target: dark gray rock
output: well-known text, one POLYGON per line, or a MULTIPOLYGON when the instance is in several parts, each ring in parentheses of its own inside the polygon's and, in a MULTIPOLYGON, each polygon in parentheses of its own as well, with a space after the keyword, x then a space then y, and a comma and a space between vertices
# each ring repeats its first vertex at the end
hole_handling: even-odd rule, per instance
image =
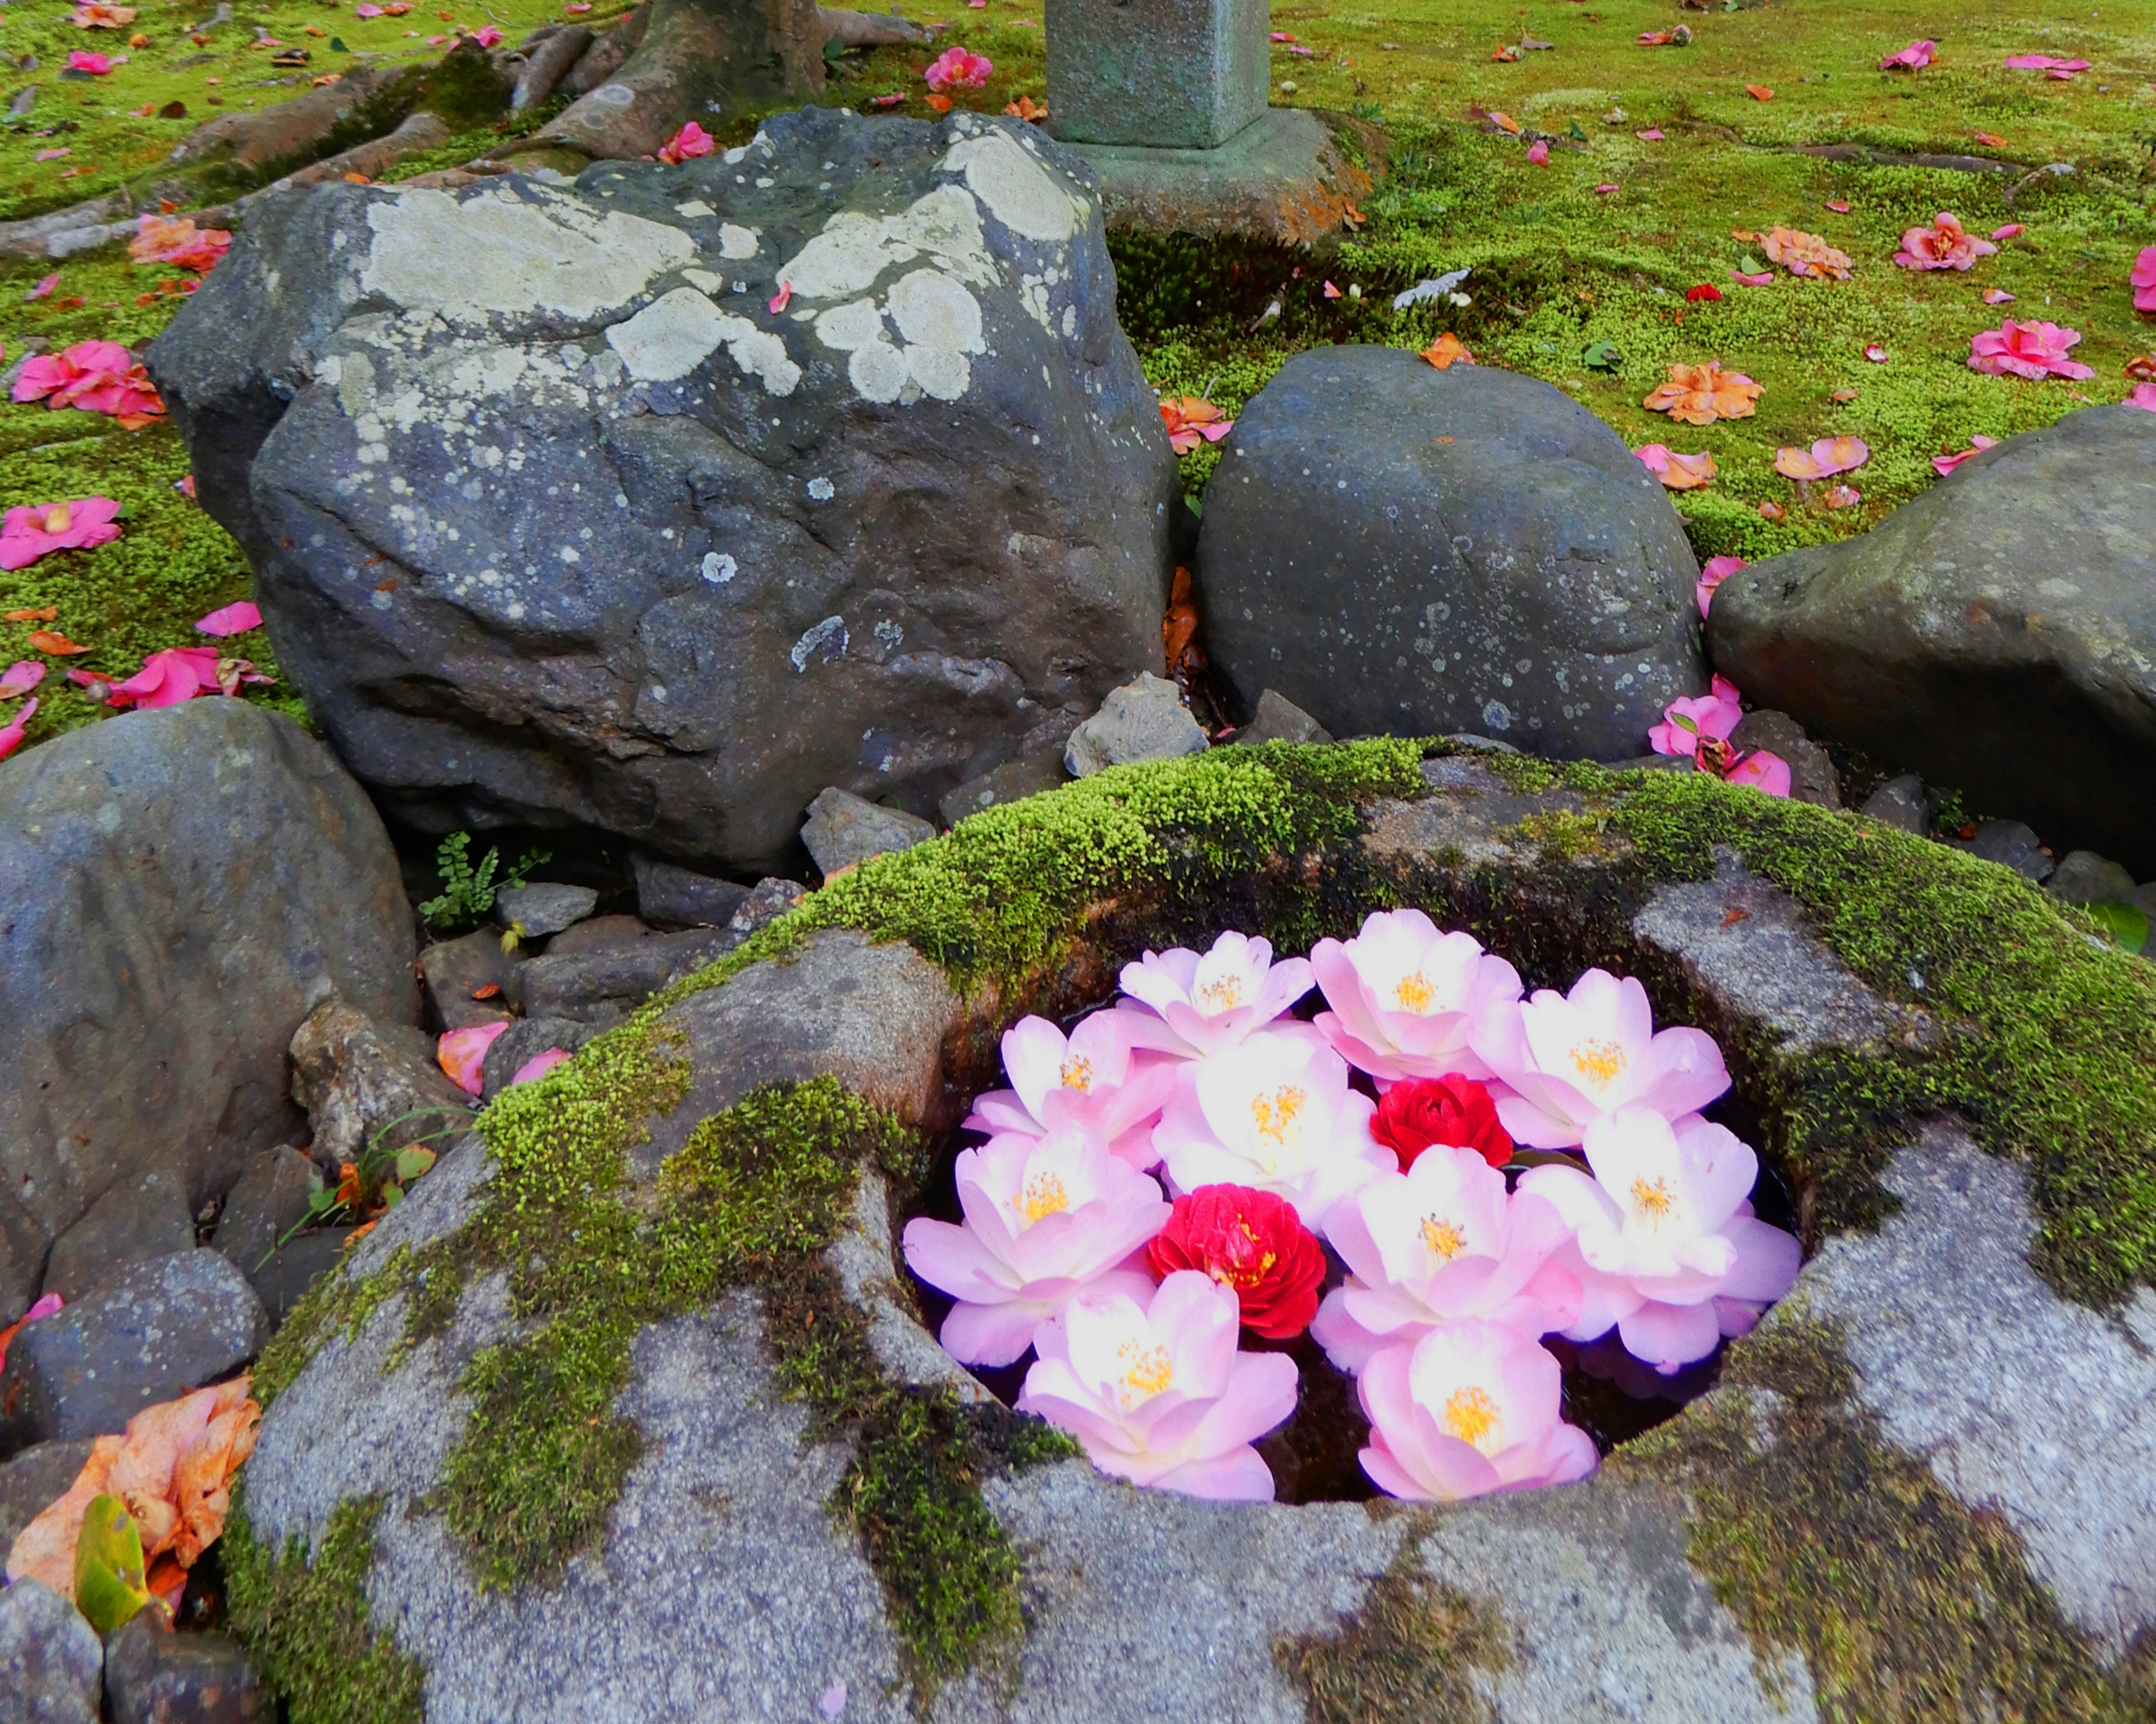
POLYGON ((1144 671, 1134 680, 1110 692, 1098 713, 1081 722, 1072 732, 1064 754, 1064 766, 1073 777, 1085 777, 1114 766, 1144 761, 1172 759, 1204 752, 1209 746, 1207 736, 1184 704, 1179 688, 1173 682, 1144 671))
POLYGON ((505 989, 511 970, 524 960, 521 952, 504 952, 500 933, 485 927, 454 940, 430 943, 421 951, 418 961, 435 1029, 450 1030, 508 1019, 510 1014, 501 991, 480 1000, 474 996, 485 987, 505 989))
POLYGON ((731 930, 693 928, 672 934, 652 933, 621 949, 558 956, 552 952, 530 961, 516 972, 514 986, 526 1018, 562 1018, 590 1024, 612 1022, 663 988, 729 952, 741 942, 731 930))
POLYGON ((295 1033, 291 1045, 294 1095, 305 1106, 314 1134, 310 1151, 317 1167, 331 1172, 343 1162, 356 1162, 378 1135, 388 1131, 395 1140, 388 1147, 416 1141, 439 1146, 452 1141, 469 1126, 468 1097, 440 1069, 433 1040, 406 1024, 378 1023, 336 998, 317 1008, 295 1033))
POLYGON ((814 862, 826 878, 879 854, 907 849, 937 836, 934 824, 900 809, 881 807, 833 786, 820 793, 812 803, 800 836, 814 862))
POLYGON ((7 906, 7 937, 0 942, 0 1015, 10 1040, 0 1071, 0 1188, 17 1198, 39 1230, 38 1253, 110 1187, 160 1167, 170 1170, 192 1205, 228 1188, 252 1156, 298 1137, 301 1121, 290 1098, 285 1051, 300 1020, 332 991, 383 1019, 414 1020, 412 921, 387 834, 368 799, 327 751, 287 720, 240 700, 209 699, 117 716, 18 756, 0 767, 0 904, 7 906))
POLYGON ((1260 694, 1250 723, 1240 728, 1232 739, 1235 743, 1255 746, 1275 741, 1303 744, 1328 744, 1335 739, 1314 718, 1269 686, 1260 694))
POLYGON ((96 1633, 69 1602, 35 1581, 23 1581, 0 1590, 0 1695, 9 1724, 99 1724, 103 1650, 96 1633))
POLYGON ((1913 765, 1932 781, 1958 786, 1976 806, 2012 811, 2064 845, 2093 849, 2141 873, 2156 871, 2156 415, 2120 406, 2073 412, 2047 428, 2011 438, 1961 467, 1863 535, 1765 559, 1731 576, 1717 592, 1707 629, 1715 664, 1754 699, 1791 713, 1811 733, 1913 765))
POLYGON ((352 1225, 304 1231, 274 1246, 266 1262, 259 1261, 249 1270, 249 1281, 261 1301, 272 1328, 280 1326, 295 1304, 320 1280, 336 1270, 344 1260, 347 1240, 355 1229, 352 1225))
POLYGON ((309 1199, 321 1177, 308 1155, 286 1146, 260 1157, 248 1167, 228 1199, 218 1222, 213 1245, 253 1281, 266 1269, 280 1243, 309 1214, 309 1199))
POLYGON ((961 819, 993 806, 1056 789, 1070 780, 1063 765, 1063 746, 1058 745, 1021 755, 959 785, 940 800, 939 812, 946 826, 954 825, 961 819))
POLYGON ((676 926, 723 926, 747 896, 749 889, 736 882, 699 873, 638 852, 633 858, 639 914, 649 921, 676 926))
POLYGON ((1214 151, 1265 114, 1269 75, 1268 8, 1264 0, 1139 0, 1106 9, 1083 0, 1050 0, 1045 30, 1056 136, 1076 141, 1187 151, 1214 151))
POLYGON ((635 947, 661 931, 639 917, 623 913, 591 918, 564 931, 546 945, 546 955, 558 958, 622 952, 635 947))
POLYGON ((1791 798, 1834 809, 1842 807, 1838 772, 1826 751, 1808 737, 1800 726, 1786 714, 1771 710, 1747 713, 1728 738, 1741 751, 1764 750, 1784 760, 1791 767, 1791 798))
POLYGON ((728 930, 745 938, 795 909, 808 894, 799 883, 782 878, 767 876, 761 880, 728 920, 728 930))
POLYGON ((1292 358, 1245 407, 1207 491, 1198 572, 1205 640, 1214 668, 1245 700, 1269 685, 1337 736, 1480 731, 1550 757, 1622 760, 1637 754, 1670 700, 1706 691, 1693 590, 1699 567, 1667 495, 1611 429, 1558 389, 1516 372, 1458 364, 1440 372, 1404 350, 1320 347, 1292 358))
POLYGON ((48 1237, 13 1191, 0 1188, 0 1310, 11 1322, 28 1308, 39 1291, 48 1250, 48 1237))
POLYGON ((2005 866, 2034 882, 2043 883, 2054 870, 2054 860, 2046 851, 2039 834, 2020 821, 1986 820, 1978 823, 1974 839, 1949 840, 1954 846, 1981 859, 2005 866))
POLYGON ((1929 832, 1932 811, 1921 776, 1910 772, 1890 779, 1871 795, 1862 805, 1861 812, 1887 824, 1919 836, 1929 832))
POLYGON ((2127 903, 2136 887, 2132 875, 2122 866, 2091 851, 2076 849, 2064 857, 2045 882, 2046 890, 2068 904, 2127 903))
POLYGON ((526 937, 536 938, 557 934, 590 916, 597 906, 599 894, 592 888, 558 883, 535 883, 527 886, 506 888, 496 894, 495 916, 504 926, 520 926, 526 937))
POLYGON ((281 665, 355 771, 401 816, 429 830, 572 819, 687 862, 750 871, 791 854, 800 812, 823 786, 932 804, 988 743, 1015 748, 1047 708, 1094 701, 1158 655, 1178 478, 1152 392, 1115 317, 1113 275, 1089 174, 1031 126, 959 112, 935 126, 812 107, 773 118, 743 154, 680 165, 615 162, 568 188, 509 177, 452 192, 334 184, 258 203, 233 253, 151 350, 152 372, 192 448, 203 505, 247 549, 281 665))
POLYGON ((546 1017, 516 1019, 489 1048, 483 1067, 483 1100, 490 1101, 503 1090, 518 1069, 552 1047, 573 1054, 598 1033, 598 1026, 562 1018, 546 1017))
POLYGON ((0 1562, 29 1522, 69 1490, 90 1454, 95 1439, 88 1437, 38 1443, 0 1465, 0 1562))
POLYGON ((192 1249, 196 1242, 192 1209, 172 1169, 155 1167, 133 1183, 111 1188, 54 1244, 47 1260, 42 1290, 74 1301, 138 1264, 192 1249))
POLYGON ((155 1611, 143 1610, 111 1634, 105 1644, 105 1686, 114 1724, 267 1724, 278 1715, 275 1696, 263 1683, 255 1665, 237 1642, 222 1633, 174 1632, 155 1611))
POLYGON ((270 1329, 261 1303, 238 1269, 219 1252, 204 1249, 185 1252, 137 1266, 54 1316, 23 1328, 11 1343, 0 1378, 0 1449, 53 1439, 118 1433, 141 1408, 225 1376, 256 1355, 270 1329))

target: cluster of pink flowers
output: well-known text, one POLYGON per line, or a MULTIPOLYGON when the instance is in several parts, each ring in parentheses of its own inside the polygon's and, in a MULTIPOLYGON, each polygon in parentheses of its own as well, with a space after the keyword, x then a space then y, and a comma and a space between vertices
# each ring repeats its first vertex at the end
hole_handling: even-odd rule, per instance
POLYGON ((955 1299, 940 1338, 962 1362, 995 1367, 1034 1355, 1016 1404, 1073 1434, 1100 1469, 1137 1483, 1212 1498, 1270 1500, 1275 1481, 1253 1444, 1295 1411, 1299 1373, 1284 1353, 1238 1349, 1238 1330, 1279 1342, 1307 1331, 1335 1366, 1354 1378, 1372 1431, 1362 1465, 1383 1491, 1438 1501, 1579 1480, 1597 1464, 1593 1440, 1562 1420, 1560 1368, 1543 1337, 1589 1342, 1611 1333, 1657 1372, 1673 1373, 1748 1330, 1795 1279, 1798 1241, 1753 1216, 1753 1152, 1699 1114, 1730 1082, 1713 1039, 1693 1029, 1656 1029, 1641 984, 1591 969, 1565 994, 1526 992, 1511 964, 1413 909, 1372 914, 1354 938, 1276 962, 1268 942, 1228 931, 1209 950, 1151 952, 1122 971, 1121 998, 1064 1031, 1029 1017, 1003 1039, 1009 1089, 981 1096, 966 1125, 989 1137, 956 1158, 960 1224, 917 1217, 903 1233, 912 1272, 955 1299), (1315 985, 1327 1008, 1306 1024, 1287 1014, 1315 985), (1346 1275, 1322 1296, 1330 1245, 1346 1275), (1521 1169, 1515 1142, 1543 1152, 1521 1169))
POLYGON ((993 61, 965 48, 955 46, 947 49, 925 69, 923 76, 929 90, 938 92, 961 88, 980 88, 985 86, 993 71, 993 61))
MULTIPOLYGON (((1793 783, 1789 764, 1768 750, 1738 751, 1729 740, 1743 717, 1740 690, 1718 673, 1712 678, 1710 694, 1699 697, 1680 697, 1665 708, 1664 722, 1650 728, 1648 740, 1655 754, 1692 757, 1696 770, 1712 772, 1726 782, 1752 786, 1770 796, 1788 798, 1793 783)), ((1735 567, 1724 567, 1713 585, 1744 564, 1735 558, 1713 560, 1735 567)), ((1702 613, 1712 593, 1703 575, 1702 613)))
POLYGON ((68 408, 112 416, 126 428, 136 428, 164 414, 166 408, 143 366, 121 343, 89 340, 72 345, 57 354, 33 356, 23 362, 10 394, 18 404, 43 400, 51 408, 68 408))

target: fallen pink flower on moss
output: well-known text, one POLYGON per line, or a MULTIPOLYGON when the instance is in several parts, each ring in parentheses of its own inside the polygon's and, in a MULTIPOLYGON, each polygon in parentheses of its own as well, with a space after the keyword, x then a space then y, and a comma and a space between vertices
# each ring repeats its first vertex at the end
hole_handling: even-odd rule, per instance
POLYGON ((1549 146, 1546 141, 1537 140, 1527 149, 1526 159, 1531 165, 1547 166, 1550 158, 1549 146))
POLYGON ((2046 321, 2020 322, 2009 319, 1998 330, 1981 332, 1972 338, 1969 367, 1990 376, 2015 376, 2034 381, 2053 377, 2084 381, 2094 376, 2093 368, 2067 357, 2068 350, 2082 340, 2079 331, 2046 321))
POLYGON ((2004 63, 2009 69, 2041 69, 2049 75, 2064 80, 2071 78, 2074 74, 2088 69, 2091 63, 2084 59, 2061 59, 2040 54, 2026 54, 2007 57, 2004 63))
POLYGON ((1878 64, 1878 69, 1883 72, 1898 69, 1917 71, 1929 65, 1935 57, 1936 43, 1929 38, 1912 42, 1903 49, 1882 59, 1878 64))
POLYGON ((1729 576, 1748 566, 1747 560, 1732 556, 1722 555, 1708 559, 1696 585, 1696 595, 1701 616, 1703 619, 1708 615, 1712 593, 1729 576))
POLYGON ((140 218, 136 234, 129 242, 129 256, 136 263, 161 263, 200 274, 208 272, 228 252, 233 238, 229 230, 198 228, 192 218, 169 218, 155 213, 145 213, 140 218))
POLYGON ((1826 507, 1830 510, 1839 510, 1856 506, 1862 502, 1861 494, 1856 489, 1845 484, 1835 486, 1827 494, 1824 500, 1826 507))
POLYGON ((259 629, 263 623, 259 608, 251 601, 241 601, 213 611, 198 620, 194 626, 197 631, 218 639, 259 629))
POLYGON ((114 68, 114 61, 101 53, 82 50, 72 50, 68 56, 66 69, 85 73, 93 77, 100 77, 109 74, 114 68))
POLYGON ((3 760, 20 747, 25 738, 28 724, 38 709, 39 701, 33 698, 26 702, 7 726, 0 728, 0 760, 3 760))
POLYGON ((1710 694, 1701 697, 1680 697, 1666 706, 1663 723, 1650 727, 1649 740, 1652 751, 1659 755, 1694 756, 1702 740, 1725 741, 1743 718, 1741 697, 1735 685, 1717 674, 1712 680, 1710 694))
POLYGON ((2129 273, 2129 284, 2134 290, 2133 305, 2138 311, 2156 312, 2156 244, 2143 248, 2129 273))
POLYGON ((510 1078, 507 1087, 513 1087, 538 1080, 552 1070, 568 1061, 570 1056, 567 1051, 558 1047, 550 1047, 518 1067, 510 1078))
POLYGON ((94 548, 121 536, 116 520, 120 505, 108 497, 90 498, 17 507, 8 510, 0 529, 0 569, 18 570, 57 550, 94 548))
POLYGON ((685 123, 659 151, 659 161, 670 165, 677 165, 684 161, 711 155, 715 146, 715 140, 696 121, 692 120, 685 123))
POLYGON ((1996 287, 1986 289, 1982 296, 1984 302, 1989 305, 2015 302, 2016 296, 2010 291, 1996 287))
POLYGON ((136 429, 163 415, 166 408, 146 372, 120 343, 103 341, 78 342, 54 355, 36 355, 25 362, 18 374, 11 398, 18 404, 43 399, 51 408, 70 408, 112 416, 126 429, 136 429))
POLYGON ((2156 382, 2140 382, 2132 389, 2121 404, 2128 407, 2156 413, 2156 382))
POLYGON ((0 675, 0 699, 13 700, 30 692, 40 685, 47 673, 47 666, 41 661, 32 659, 18 660, 0 675))
POLYGON ((1998 439, 1978 433, 1972 439, 1972 447, 1965 450, 1933 457, 1931 463, 1937 473, 1943 477, 1954 470, 1960 465, 1990 448, 1996 446, 1998 439))
POLYGON ((1771 285, 1776 278, 1772 272, 1748 273, 1732 267, 1729 272, 1732 278, 1740 285, 1753 287, 1763 287, 1771 285))
POLYGON ((1969 233, 1958 218, 1950 212, 1938 212, 1930 227, 1912 227, 1905 231, 1893 261, 1897 266, 1915 270, 1953 269, 1966 272, 1980 257, 1997 253, 1997 245, 1969 233))
POLYGON ((495 1040, 510 1027, 506 1020, 449 1031, 439 1037, 436 1057, 441 1070, 465 1092, 475 1097, 482 1094, 484 1064, 487 1052, 495 1040))
POLYGON ((2004 224, 1992 230, 1989 237, 1994 241, 2004 243, 2018 237, 2025 232, 2025 224, 2016 222, 2004 224))
POLYGON ((1820 480, 1855 469, 1869 460, 1869 446, 1860 438, 1847 435, 1815 440, 1808 449, 1785 446, 1778 449, 1774 469, 1787 477, 1806 481, 1820 480))
POLYGON ((135 676, 112 685, 105 699, 114 707, 160 708, 180 704, 205 692, 222 692, 218 678, 218 656, 213 648, 184 647, 163 649, 146 656, 142 668, 135 676))
POLYGON ((946 50, 924 70, 925 81, 931 90, 939 92, 957 88, 982 88, 987 84, 994 69, 991 59, 965 49, 955 46, 946 50))
POLYGON ((498 45, 503 39, 503 33, 500 28, 490 23, 471 33, 471 39, 482 48, 490 49, 498 45))
POLYGON ((1718 469, 1711 452, 1703 451, 1690 454, 1681 454, 1660 444, 1650 444, 1634 451, 1645 466, 1670 490, 1683 490, 1702 488, 1711 484, 1718 469))

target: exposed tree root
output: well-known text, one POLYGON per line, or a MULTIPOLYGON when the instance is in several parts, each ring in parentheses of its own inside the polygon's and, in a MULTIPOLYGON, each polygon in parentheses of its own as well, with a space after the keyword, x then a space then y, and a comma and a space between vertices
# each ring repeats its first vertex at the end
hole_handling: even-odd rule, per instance
POLYGON ((397 82, 401 74, 384 69, 361 68, 343 75, 337 83, 316 88, 301 96, 262 110, 223 114, 198 126, 174 148, 167 160, 173 167, 215 162, 241 171, 259 171, 323 147, 341 126, 357 117, 360 110, 397 82))
POLYGON ((520 112, 542 103, 584 55, 594 39, 590 31, 581 25, 552 29, 526 44, 524 65, 517 78, 510 104, 511 112, 520 112))

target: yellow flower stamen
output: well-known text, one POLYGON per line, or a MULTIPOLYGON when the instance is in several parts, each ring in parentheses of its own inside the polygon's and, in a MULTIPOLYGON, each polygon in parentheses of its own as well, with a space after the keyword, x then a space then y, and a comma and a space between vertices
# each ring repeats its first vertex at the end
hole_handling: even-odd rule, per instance
POLYGON ((1444 1423, 1446 1432, 1457 1439, 1477 1447, 1497 1424, 1497 1411, 1491 1397, 1481 1388, 1471 1385, 1455 1390, 1445 1403, 1444 1423))
POLYGON ((1117 1356, 1127 1362, 1121 1383, 1136 1394, 1124 1403, 1127 1406, 1163 1392, 1173 1382, 1173 1363, 1165 1347, 1155 1345, 1146 1348, 1135 1340, 1124 1342, 1117 1356))
POLYGON ((1400 1009, 1419 1014, 1426 1013, 1435 997, 1434 987, 1420 972, 1417 971, 1400 978, 1394 989, 1395 1002, 1400 1009))
POLYGON ((1084 1057, 1074 1055, 1064 1062, 1060 1070, 1060 1082, 1064 1087, 1090 1092, 1093 1080, 1093 1069, 1091 1062, 1084 1057))
POLYGON ((1067 1210, 1069 1199, 1060 1180, 1055 1175, 1043 1172, 1034 1174, 1012 1200, 1012 1208, 1029 1226, 1048 1215, 1067 1210))
POLYGON ((1196 1000, 1209 1015, 1235 1008, 1243 1003, 1243 988, 1241 977, 1232 975, 1199 985, 1196 991, 1196 1000))
POLYGON ((1427 1248, 1447 1262, 1452 1261, 1465 1248, 1466 1242, 1463 1233, 1450 1222, 1431 1216, 1424 1219, 1419 1229, 1427 1248))
POLYGON ((1630 1191, 1635 1219, 1656 1229, 1669 1218, 1674 1206, 1674 1199, 1667 1189, 1665 1178, 1656 1178, 1650 1185, 1643 1177, 1633 1182, 1630 1191))
POLYGON ((1278 1146, 1284 1145, 1287 1135, 1301 1113, 1307 1100, 1307 1091, 1294 1085, 1282 1085, 1269 1095, 1261 1094, 1252 1098, 1250 1110, 1260 1135, 1278 1146))
POLYGON ((44 514, 41 530, 49 534, 58 534, 68 531, 71 525, 71 511, 66 503, 53 505, 44 514))
POLYGON ((1626 1054, 1620 1043, 1589 1039, 1574 1045, 1571 1051, 1575 1066, 1581 1075, 1599 1085, 1607 1086, 1623 1071, 1627 1064, 1626 1054))

